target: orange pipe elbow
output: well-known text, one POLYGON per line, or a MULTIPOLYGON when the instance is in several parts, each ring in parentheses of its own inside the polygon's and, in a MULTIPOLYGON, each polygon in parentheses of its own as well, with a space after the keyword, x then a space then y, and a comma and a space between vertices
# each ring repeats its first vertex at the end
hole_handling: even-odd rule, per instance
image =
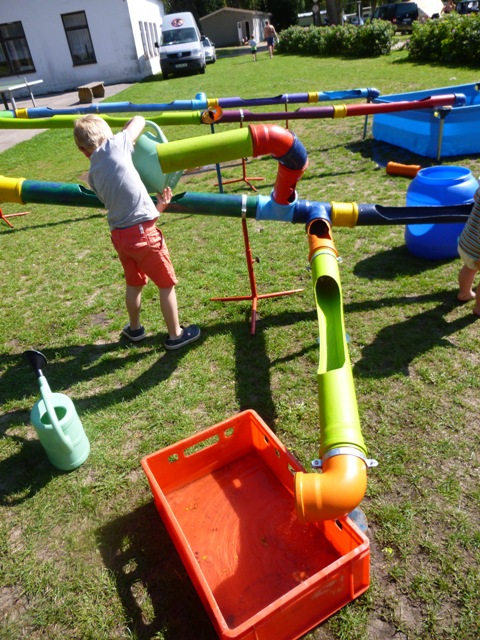
POLYGON ((254 125, 249 125, 250 132, 252 137, 254 156, 272 155, 276 158, 284 156, 293 146, 295 138, 294 134, 290 131, 278 125, 266 124, 258 124, 254 125))
POLYGON ((343 455, 336 455, 324 460, 321 473, 305 473, 297 472, 295 476, 295 500, 297 516, 302 523, 324 520, 336 519, 347 515, 359 505, 365 495, 367 484, 367 465, 364 459, 353 455, 345 454, 343 455))
POLYGON ((267 124, 249 125, 252 142, 254 157, 265 155, 269 154, 279 161, 279 166, 277 176, 271 198, 280 205, 288 205, 296 200, 296 186, 308 166, 308 158, 305 149, 292 132, 278 125, 267 124))

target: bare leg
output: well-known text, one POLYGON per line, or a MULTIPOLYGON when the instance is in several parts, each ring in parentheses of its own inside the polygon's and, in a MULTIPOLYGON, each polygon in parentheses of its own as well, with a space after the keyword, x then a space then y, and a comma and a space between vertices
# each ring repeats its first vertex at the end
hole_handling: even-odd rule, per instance
MULTIPOLYGON (((473 270, 469 268, 465 265, 463 265, 460 270, 458 275, 459 291, 457 297, 459 301, 467 301, 473 299, 475 299, 476 295, 472 288, 474 280, 477 270, 473 270)), ((477 303, 479 310, 480 312, 480 304, 477 303)))
POLYGON ((475 300, 476 300, 473 312, 476 316, 480 317, 480 286, 477 286, 475 300))
POLYGON ((160 308, 166 324, 169 337, 173 339, 177 339, 181 337, 183 330, 179 324, 178 315, 178 308, 175 288, 173 285, 172 287, 159 289, 160 299, 160 308))
POLYGON ((126 290, 126 305, 129 318, 130 329, 134 330, 140 328, 140 318, 141 298, 143 286, 133 286, 127 285, 126 290))

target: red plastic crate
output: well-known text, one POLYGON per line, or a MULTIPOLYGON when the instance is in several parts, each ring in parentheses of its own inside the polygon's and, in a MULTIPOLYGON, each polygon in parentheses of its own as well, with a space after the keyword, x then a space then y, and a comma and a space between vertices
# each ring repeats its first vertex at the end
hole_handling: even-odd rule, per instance
POLYGON ((152 490, 156 506, 192 581, 221 639, 276 640, 295 640, 365 591, 369 585, 369 540, 348 518, 303 525, 297 521, 293 495, 294 473, 304 469, 254 411, 244 412, 144 458, 142 464, 152 490))

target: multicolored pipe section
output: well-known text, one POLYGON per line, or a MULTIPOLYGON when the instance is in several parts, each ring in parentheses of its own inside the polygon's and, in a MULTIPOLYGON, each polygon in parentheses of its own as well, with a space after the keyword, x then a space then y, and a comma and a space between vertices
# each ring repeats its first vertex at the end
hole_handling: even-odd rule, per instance
MULTIPOLYGON (((306 150, 295 134, 277 125, 261 124, 213 135, 203 136, 161 144, 157 146, 158 159, 163 173, 169 173, 183 169, 201 166, 214 162, 223 162, 246 157, 257 157, 269 154, 279 162, 278 171, 271 198, 277 207, 289 209, 296 198, 296 185, 307 167, 308 159, 306 150)), ((282 216, 286 212, 277 214, 282 216)))
MULTIPOLYGON (((402 101, 387 103, 367 103, 334 105, 319 107, 308 107, 289 112, 252 112, 244 109, 225 111, 219 106, 210 105, 203 111, 173 111, 150 117, 148 119, 159 126, 178 125, 191 125, 200 124, 257 122, 308 119, 336 119, 354 116, 362 116, 430 108, 437 108, 441 106, 464 106, 467 98, 462 94, 445 94, 413 101, 402 101)), ((72 127, 79 114, 70 113, 66 115, 59 114, 48 117, 39 117, 31 119, 28 113, 22 114, 17 110, 17 118, 12 111, 0 112, 0 129, 30 129, 65 128, 72 127)), ((129 119, 128 117, 118 117, 100 114, 111 127, 123 127, 129 119)))
POLYGON ((217 123, 247 122, 306 119, 334 118, 343 118, 353 116, 362 116, 428 108, 443 106, 464 106, 467 98, 462 94, 446 94, 441 96, 436 96, 414 101, 400 101, 388 103, 363 103, 347 105, 335 105, 319 107, 310 107, 302 108, 292 112, 253 112, 242 110, 238 111, 232 110, 223 112, 218 118, 217 123), (388 106, 387 110, 375 109, 379 105, 388 106))
MULTIPOLYGON (((352 228, 357 226, 402 225, 465 222, 470 214, 471 204, 439 206, 408 206, 388 207, 376 204, 360 204, 353 202, 316 202, 298 199, 291 205, 277 208, 270 197, 259 195, 254 196, 191 192, 183 192, 173 197, 167 211, 175 213, 185 213, 238 218, 241 211, 245 217, 260 220, 273 220, 292 223, 307 224, 312 220, 318 218, 326 220, 334 227, 352 228)), ((104 208, 103 204, 92 191, 78 184, 46 182, 0 176, 0 202, 9 202, 21 204, 44 204, 98 208, 104 208)))
POLYGON ((197 94, 193 100, 176 100, 169 103, 161 103, 139 104, 128 102, 98 103, 65 108, 37 107, 0 112, 0 118, 23 118, 27 119, 46 118, 59 115, 81 115, 90 113, 99 114, 125 113, 188 111, 205 111, 212 107, 231 108, 235 107, 260 106, 279 104, 317 103, 316 102, 365 98, 370 101, 380 97, 380 91, 373 88, 361 88, 340 91, 308 92, 285 94, 271 97, 255 98, 230 97, 208 99, 204 93, 197 94))

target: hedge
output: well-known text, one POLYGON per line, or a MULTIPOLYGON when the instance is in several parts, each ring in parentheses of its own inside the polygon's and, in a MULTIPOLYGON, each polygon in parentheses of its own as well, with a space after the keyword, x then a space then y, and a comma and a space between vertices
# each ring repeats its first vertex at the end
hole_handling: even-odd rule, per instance
MULTIPOLYGON (((326 57, 337 56, 363 58, 390 54, 394 40, 394 29, 390 23, 385 21, 369 21, 363 26, 359 27, 352 25, 321 27, 306 27, 292 26, 281 32, 277 49, 280 53, 326 57)), ((413 25, 413 31, 407 42, 409 59, 418 62, 433 62, 476 67, 480 66, 480 14, 462 15, 451 13, 438 19, 431 19, 424 22, 416 21, 413 25)))
POLYGON ((302 27, 296 26, 290 27, 280 33, 280 38, 277 49, 280 53, 319 56, 371 57, 375 57, 390 53, 394 31, 390 23, 382 21, 372 21, 361 27, 352 25, 317 27, 302 27))
POLYGON ((459 15, 455 13, 451 13, 441 19, 429 20, 422 24, 414 23, 413 32, 409 41, 409 59, 421 62, 433 62, 478 67, 480 63, 480 14, 459 15))

